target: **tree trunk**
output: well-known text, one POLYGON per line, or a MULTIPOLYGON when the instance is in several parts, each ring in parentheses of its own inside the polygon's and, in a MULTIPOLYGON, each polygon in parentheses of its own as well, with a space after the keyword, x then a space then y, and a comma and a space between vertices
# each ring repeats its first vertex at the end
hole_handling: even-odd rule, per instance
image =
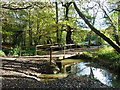
MULTIPOLYGON (((120 12, 118 12, 118 30, 119 40, 120 38, 120 12)), ((118 5, 118 9, 120 10, 120 2, 118 5)))
POLYGON ((31 14, 29 9, 29 42, 31 46, 32 44, 32 32, 31 23, 30 16, 31 14))
POLYGON ((89 33, 90 37, 89 35, 88 46, 89 48, 91 44, 91 39, 92 35, 91 37, 92 31, 92 29, 89 33))
MULTIPOLYGON (((55 2, 56 6, 56 24, 58 24, 58 4, 59 3, 55 2)), ((59 34, 59 28, 57 26, 57 43, 60 43, 59 34)))
MULTIPOLYGON (((38 34, 39 30, 39 15, 37 13, 37 30, 35 31, 37 31, 35 36, 38 36, 39 32, 38 34)), ((34 40, 35 45, 38 45, 39 41, 39 37, 35 37, 34 40)))
POLYGON ((66 44, 71 44, 72 42, 71 36, 72 34, 70 26, 68 26, 68 28, 66 38, 66 44))
MULTIPOLYGON (((0 50, 2 50, 2 26, 0 26, 0 50)), ((0 14, 2 15, 2 8, 1 10, 2 6, 2 2, 0 2, 0 14)), ((2 18, 1 20, 2 17, 0 19, 0 25, 2 25, 2 18)))
POLYGON ((120 13, 119 11, 118 18, 118 27, 119 37, 120 35, 120 13))
MULTIPOLYGON (((68 44, 72 43, 71 35, 72 35, 71 27, 69 26, 67 26, 67 31, 66 40, 66 44, 68 44)), ((70 4, 71 6, 71 1, 69 4, 68 2, 64 5, 62 5, 66 8, 65 19, 65 20, 69 21, 68 15, 69 9, 70 4)))
POLYGON ((24 31, 23 39, 24 38, 23 44, 25 47, 26 43, 26 31, 24 31))
POLYGON ((120 53, 120 48, 111 40, 99 31, 93 26, 92 26, 82 13, 81 11, 80 13, 80 11, 76 5, 76 3, 74 1, 73 4, 75 8, 75 9, 79 15, 85 22, 91 29, 93 31, 107 42, 119 53, 120 53))
POLYGON ((2 32, 0 30, 0 50, 2 50, 2 32))

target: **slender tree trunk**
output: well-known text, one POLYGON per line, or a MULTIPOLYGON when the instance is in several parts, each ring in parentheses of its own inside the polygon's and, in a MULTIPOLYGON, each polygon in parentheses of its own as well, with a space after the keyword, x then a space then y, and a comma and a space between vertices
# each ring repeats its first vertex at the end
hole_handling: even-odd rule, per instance
MULTIPOLYGON (((119 40, 120 38, 120 12, 118 12, 118 30, 119 40)), ((118 5, 118 9, 120 10, 120 2, 118 5)))
MULTIPOLYGON (((2 21, 0 16, 0 50, 2 50, 2 27, 1 24, 2 26, 2 21)), ((2 8, 1 10, 2 6, 1 8, 2 3, 0 1, 0 13, 2 16, 2 8)))
POLYGON ((32 44, 32 33, 31 22, 30 15, 31 17, 30 9, 29 12, 29 42, 31 46, 32 44))
POLYGON ((79 15, 85 22, 91 29, 93 31, 107 42, 119 53, 120 53, 120 48, 111 40, 103 34, 93 26, 92 26, 82 13, 78 8, 75 2, 73 2, 73 4, 75 8, 75 9, 79 15))
POLYGON ((2 50, 2 32, 0 30, 0 50, 2 50))
POLYGON ((119 47, 120 45, 120 13, 119 11, 118 18, 118 35, 119 41, 118 39, 119 43, 119 47))
POLYGON ((92 31, 92 29, 89 33, 90 37, 89 35, 88 46, 89 48, 91 44, 91 39, 92 35, 91 37, 92 31))
MULTIPOLYGON (((36 36, 38 36, 39 26, 39 16, 37 14, 37 29, 36 36)), ((39 39, 39 37, 37 37, 34 39, 35 45, 38 45, 39 39)))
MULTIPOLYGON (((55 2, 56 6, 56 24, 58 24, 58 4, 59 3, 55 2)), ((57 26, 57 43, 60 43, 59 34, 59 28, 57 26)))
POLYGON ((23 35, 24 40, 24 44, 23 44, 25 47, 26 43, 26 31, 24 31, 24 37, 23 35))
POLYGON ((18 34, 15 33, 13 37, 13 45, 15 45, 18 43, 17 39, 18 41, 18 36, 17 38, 18 34))

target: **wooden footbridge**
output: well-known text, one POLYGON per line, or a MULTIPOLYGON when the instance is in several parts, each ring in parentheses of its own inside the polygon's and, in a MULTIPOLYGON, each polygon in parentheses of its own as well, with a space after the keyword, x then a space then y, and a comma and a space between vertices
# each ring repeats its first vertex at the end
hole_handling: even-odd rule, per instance
POLYGON ((63 44, 58 44, 52 45, 49 44, 45 45, 37 45, 35 46, 35 50, 30 50, 26 51, 24 50, 20 50, 20 56, 21 58, 21 53, 24 52, 29 52, 34 51, 35 52, 35 56, 25 56, 28 57, 36 57, 36 58, 38 57, 43 58, 41 57, 45 58, 49 58, 50 62, 53 60, 59 60, 67 58, 78 55, 79 54, 81 54, 85 51, 94 50, 95 49, 99 49, 100 47, 85 48, 80 48, 80 46, 73 44, 69 44, 61 45, 63 44), (38 52, 42 53, 43 52, 45 51, 50 52, 46 55, 38 55, 38 52))

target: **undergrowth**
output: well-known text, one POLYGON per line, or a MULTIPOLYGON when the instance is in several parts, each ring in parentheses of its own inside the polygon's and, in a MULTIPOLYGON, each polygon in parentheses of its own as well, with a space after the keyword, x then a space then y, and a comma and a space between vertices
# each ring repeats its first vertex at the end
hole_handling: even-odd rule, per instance
POLYGON ((112 47, 104 47, 103 49, 96 51, 95 51, 97 58, 102 58, 110 60, 115 60, 119 61, 120 59, 120 54, 115 51, 112 47))
POLYGON ((0 57, 4 57, 5 55, 5 54, 1 49, 0 51, 0 57))

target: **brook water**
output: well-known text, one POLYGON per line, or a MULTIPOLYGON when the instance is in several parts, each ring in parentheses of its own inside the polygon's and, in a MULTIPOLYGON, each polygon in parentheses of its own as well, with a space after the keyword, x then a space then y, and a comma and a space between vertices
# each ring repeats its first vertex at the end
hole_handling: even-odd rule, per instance
POLYGON ((76 59, 64 59, 66 60, 62 60, 62 61, 57 63, 59 67, 60 69, 61 67, 61 73, 68 73, 74 75, 81 76, 90 77, 90 78, 98 80, 104 84, 106 84, 106 85, 118 88, 120 88, 120 76, 114 73, 104 69, 100 68, 96 68, 92 66, 88 65, 91 63, 89 62, 85 62, 84 60, 76 59))

